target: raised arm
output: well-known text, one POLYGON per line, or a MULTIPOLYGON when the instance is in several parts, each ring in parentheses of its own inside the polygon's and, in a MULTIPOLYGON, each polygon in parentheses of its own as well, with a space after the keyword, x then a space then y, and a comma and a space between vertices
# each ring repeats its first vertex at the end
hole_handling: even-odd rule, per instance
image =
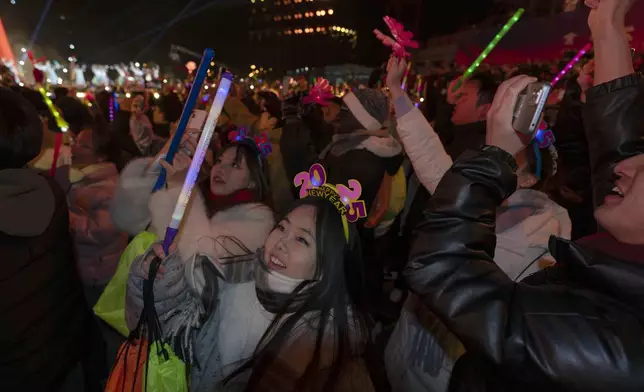
POLYGON ((595 48, 595 86, 587 92, 587 102, 583 112, 585 128, 588 142, 592 174, 593 195, 596 206, 602 204, 605 196, 613 189, 613 171, 616 163, 636 154, 643 141, 639 137, 644 126, 644 83, 640 75, 634 73, 628 40, 624 32, 624 19, 634 0, 587 0, 586 4, 592 8, 589 17, 589 24, 593 37, 595 48))
POLYGON ((401 87, 401 79, 407 67, 406 62, 392 57, 388 68, 387 84, 391 93, 397 119, 397 126, 398 134, 410 159, 419 180, 432 195, 441 179, 452 165, 452 160, 445 150, 439 137, 420 111, 413 104, 401 87))
POLYGON ((533 80, 520 76, 505 83, 500 88, 488 119, 488 127, 499 127, 500 131, 488 130, 488 146, 479 152, 465 152, 445 175, 437 189, 421 224, 416 228, 405 276, 411 288, 459 339, 466 349, 485 356, 510 376, 515 373, 535 386, 544 388, 552 382, 567 388, 586 391, 635 391, 633 385, 641 385, 642 377, 634 367, 627 367, 623 363, 638 363, 643 345, 638 335, 644 331, 641 327, 628 330, 617 327, 624 322, 624 310, 612 301, 603 303, 586 291, 558 285, 535 286, 513 282, 494 262, 496 208, 516 189, 516 165, 513 156, 521 145, 520 138, 511 128, 513 103, 521 90, 533 80))

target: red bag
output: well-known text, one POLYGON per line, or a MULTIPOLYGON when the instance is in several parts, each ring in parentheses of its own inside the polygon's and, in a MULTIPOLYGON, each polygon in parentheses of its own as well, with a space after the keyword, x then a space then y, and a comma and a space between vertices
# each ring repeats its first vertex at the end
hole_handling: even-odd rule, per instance
POLYGON ((145 372, 145 367, 148 356, 148 341, 142 338, 132 341, 127 341, 122 344, 116 361, 113 367, 106 385, 105 392, 139 392, 143 391, 143 380, 145 372))

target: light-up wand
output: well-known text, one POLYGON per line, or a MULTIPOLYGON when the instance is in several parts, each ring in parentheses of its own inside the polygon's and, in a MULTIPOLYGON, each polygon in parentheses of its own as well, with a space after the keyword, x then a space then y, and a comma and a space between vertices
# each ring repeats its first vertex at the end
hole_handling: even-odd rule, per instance
MULTIPOLYGON (((168 163, 172 163, 192 114, 194 107, 199 95, 209 67, 211 62, 214 57, 214 51, 209 48, 205 49, 191 89, 185 104, 176 130, 166 155, 165 159, 168 163)), ((161 189, 165 185, 166 179, 166 172, 163 167, 152 191, 155 192, 161 189)))
POLYGON ((169 248, 177 234, 199 172, 204 159, 220 115, 229 92, 232 82, 233 75, 226 71, 222 76, 216 94, 197 147, 192 160, 177 203, 172 216, 170 223, 167 228, 163 244, 164 251, 168 254, 169 248))

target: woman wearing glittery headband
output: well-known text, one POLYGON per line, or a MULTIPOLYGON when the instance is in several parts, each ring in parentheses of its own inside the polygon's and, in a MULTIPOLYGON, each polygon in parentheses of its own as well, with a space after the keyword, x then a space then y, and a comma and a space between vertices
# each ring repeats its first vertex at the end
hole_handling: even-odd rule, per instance
MULTIPOLYGON (((164 255, 162 251, 164 272, 155 284, 156 309, 163 324, 164 335, 184 361, 191 365, 191 391, 272 391, 333 390, 355 384, 361 386, 355 391, 372 391, 371 382, 360 356, 365 349, 371 324, 366 311, 366 298, 360 242, 355 225, 348 220, 362 215, 358 213, 347 218, 329 198, 309 196, 294 203, 282 220, 275 226, 261 248, 251 257, 217 258, 197 256, 195 262, 202 266, 200 274, 194 274, 187 266, 182 270, 176 254, 164 255), (173 281, 191 286, 191 282, 202 282, 202 295, 193 299, 185 299, 192 293, 173 281), (173 298, 168 295, 173 292, 180 293, 173 298)), ((128 286, 127 314, 130 325, 136 322, 143 303, 132 300, 130 294, 138 291, 144 276, 135 271, 146 269, 153 255, 149 252, 133 262, 128 286)), ((339 186, 328 189, 349 189, 339 186)))

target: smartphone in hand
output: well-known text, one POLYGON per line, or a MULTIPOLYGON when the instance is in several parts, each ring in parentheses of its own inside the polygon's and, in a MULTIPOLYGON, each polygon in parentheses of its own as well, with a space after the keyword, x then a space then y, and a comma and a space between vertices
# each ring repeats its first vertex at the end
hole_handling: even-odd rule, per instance
POLYGON ((552 88, 551 84, 546 82, 536 82, 527 86, 519 95, 514 109, 513 122, 513 127, 517 132, 528 135, 532 135, 536 132, 542 117, 543 112, 549 95, 552 88))

